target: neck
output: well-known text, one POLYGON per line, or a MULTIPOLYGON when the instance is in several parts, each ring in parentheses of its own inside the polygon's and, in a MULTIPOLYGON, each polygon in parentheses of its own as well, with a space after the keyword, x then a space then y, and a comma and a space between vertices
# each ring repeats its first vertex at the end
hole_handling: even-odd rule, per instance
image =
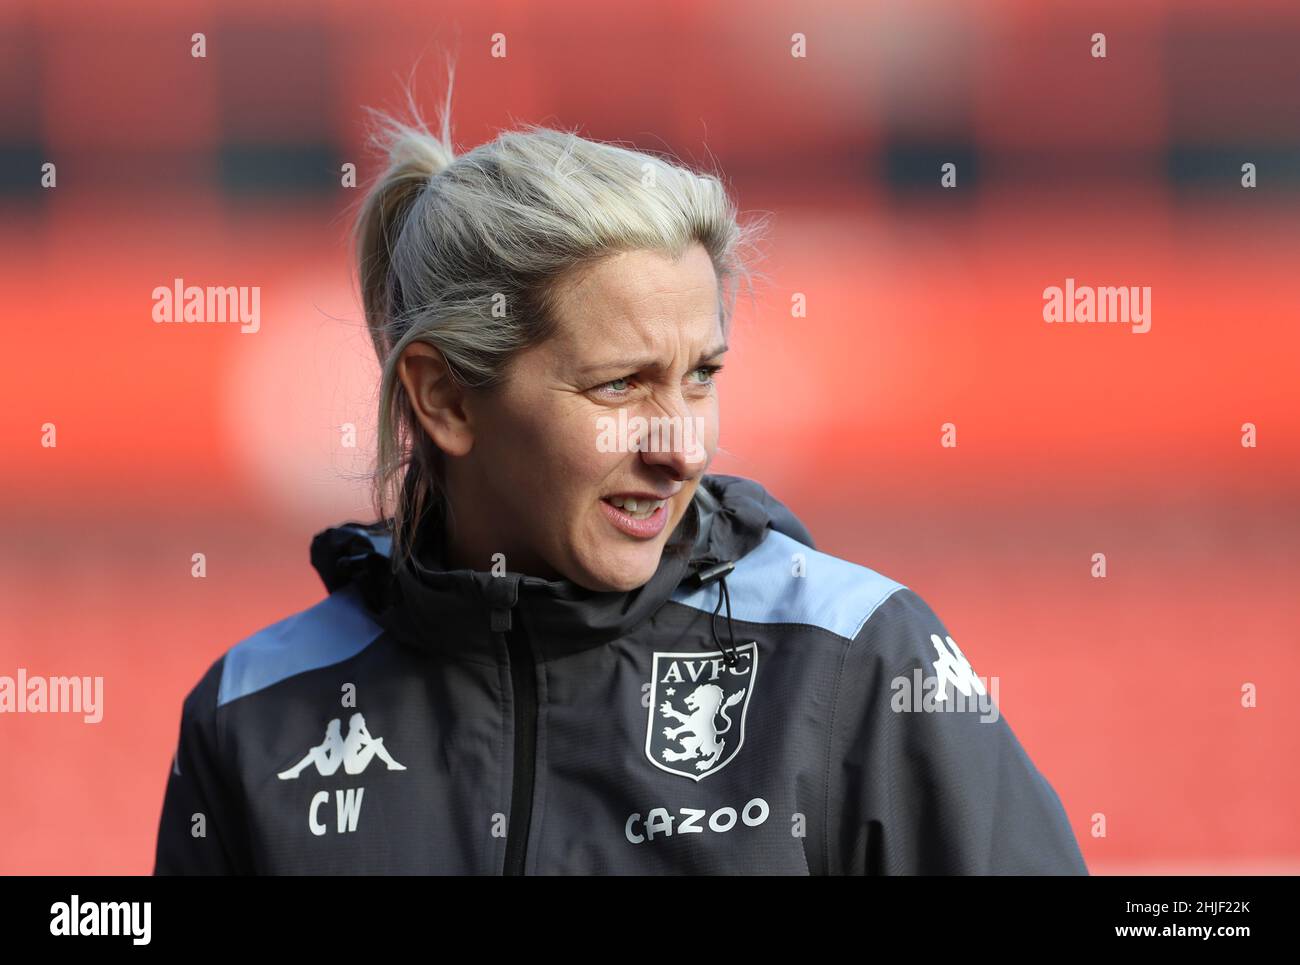
POLYGON ((508 571, 555 581, 564 578, 537 555, 502 538, 497 534, 491 521, 471 512, 458 512, 452 507, 463 503, 448 504, 444 525, 440 529, 442 534, 441 557, 443 566, 448 570, 463 569, 490 572, 498 562, 508 571))

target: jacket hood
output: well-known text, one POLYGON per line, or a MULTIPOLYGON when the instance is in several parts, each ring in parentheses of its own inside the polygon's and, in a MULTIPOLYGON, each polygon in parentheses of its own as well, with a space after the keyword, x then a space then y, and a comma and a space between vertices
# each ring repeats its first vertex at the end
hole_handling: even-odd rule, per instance
POLYGON ((441 557, 443 521, 439 513, 430 514, 418 529, 413 556, 394 573, 391 560, 391 520, 368 524, 346 522, 318 533, 311 542, 311 562, 330 593, 355 584, 384 628, 418 650, 450 651, 467 658, 499 662, 499 635, 520 626, 547 658, 592 647, 628 634, 654 614, 684 583, 693 588, 719 579, 719 607, 726 593, 725 576, 733 565, 761 543, 770 527, 814 549, 811 533, 793 513, 754 480, 724 475, 703 476, 690 506, 665 545, 658 568, 646 584, 628 591, 592 591, 566 579, 550 580, 509 571, 495 576, 489 571, 443 568, 441 557))

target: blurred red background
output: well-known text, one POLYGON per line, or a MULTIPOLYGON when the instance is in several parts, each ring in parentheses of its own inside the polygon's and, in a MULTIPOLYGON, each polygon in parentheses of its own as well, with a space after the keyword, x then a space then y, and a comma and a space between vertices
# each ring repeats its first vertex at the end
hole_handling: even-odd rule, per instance
POLYGON ((667 3, 613 10, 603 3, 252 2, 90 4, 12 0, 0 8, 0 276, 7 306, 0 414, 0 674, 104 676, 103 722, 56 714, 0 716, 0 873, 147 873, 183 696, 218 655, 251 632, 319 600, 325 591, 307 561, 311 534, 344 519, 371 519, 366 484, 378 371, 355 297, 345 235, 357 191, 339 186, 340 164, 355 162, 363 186, 378 162, 362 149, 366 105, 396 109, 410 69, 430 119, 443 95, 442 51, 455 53, 454 140, 466 150, 519 121, 547 123, 721 169, 746 214, 772 213, 763 287, 740 305, 722 390, 724 448, 712 470, 757 478, 807 522, 820 547, 913 586, 937 610, 979 673, 999 676, 1001 711, 1059 793, 1092 872, 1299 872, 1300 711, 1287 695, 1300 674, 1300 424, 1296 273, 1300 220, 1300 10, 1292 3, 830 3, 667 3), (151 291, 179 276, 189 284, 261 286, 262 329, 154 324, 151 291), (1043 288, 1065 282, 1152 287, 1152 329, 1043 323, 1043 288), (343 422, 361 426, 361 449, 339 447, 343 422), (938 187, 942 162, 957 163, 957 188, 938 187), (57 189, 40 187, 42 163, 57 164, 57 189), (1240 186, 1244 162, 1258 165, 1258 188, 1240 186), (940 447, 941 425, 957 426, 958 447, 940 447), (1107 58, 1089 56, 1096 31, 1107 34, 1107 58), (207 578, 190 576, 194 552, 207 554, 207 578), (807 58, 790 56, 792 34, 807 35, 807 58), (207 58, 190 56, 193 33, 206 34, 207 58), (1240 445, 1245 422, 1258 426, 1258 447, 1240 445), (1258 707, 1240 706, 1245 683, 1258 687, 1258 707), (56 424, 58 447, 41 446, 43 424, 56 424), (1090 576, 1096 552, 1108 558, 1106 579, 1090 576), (807 297, 807 317, 791 317, 794 293, 807 297))

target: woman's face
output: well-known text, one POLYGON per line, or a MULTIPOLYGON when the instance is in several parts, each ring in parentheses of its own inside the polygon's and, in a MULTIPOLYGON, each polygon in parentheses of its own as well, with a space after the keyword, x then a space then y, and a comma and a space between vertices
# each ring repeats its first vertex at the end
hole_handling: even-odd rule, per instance
POLYGON ((448 453, 448 491, 454 516, 448 564, 490 570, 495 552, 505 554, 505 569, 552 579, 563 577, 593 590, 627 590, 643 585, 655 573, 665 543, 682 518, 716 450, 719 425, 718 397, 710 366, 720 365, 725 345, 719 318, 717 277, 705 249, 697 243, 675 262, 660 252, 636 251, 610 256, 563 281, 558 293, 557 332, 553 338, 514 357, 505 383, 489 393, 469 392, 461 400, 463 423, 434 422, 434 438, 448 453), (614 505, 635 495, 637 507, 614 505))

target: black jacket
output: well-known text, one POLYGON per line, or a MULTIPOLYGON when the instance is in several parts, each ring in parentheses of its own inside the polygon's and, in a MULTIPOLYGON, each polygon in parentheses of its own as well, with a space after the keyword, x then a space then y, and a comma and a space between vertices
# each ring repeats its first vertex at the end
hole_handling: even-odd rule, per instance
POLYGON ((803 524, 753 480, 706 475, 648 584, 626 593, 603 593, 523 575, 441 569, 441 527, 423 525, 415 562, 391 577, 388 531, 381 525, 343 524, 315 536, 310 556, 329 593, 323 601, 249 636, 217 659, 184 701, 178 747, 165 791, 154 873, 702 874, 1087 874, 1060 799, 1026 754, 942 623, 917 593, 869 569, 817 551, 803 524))

